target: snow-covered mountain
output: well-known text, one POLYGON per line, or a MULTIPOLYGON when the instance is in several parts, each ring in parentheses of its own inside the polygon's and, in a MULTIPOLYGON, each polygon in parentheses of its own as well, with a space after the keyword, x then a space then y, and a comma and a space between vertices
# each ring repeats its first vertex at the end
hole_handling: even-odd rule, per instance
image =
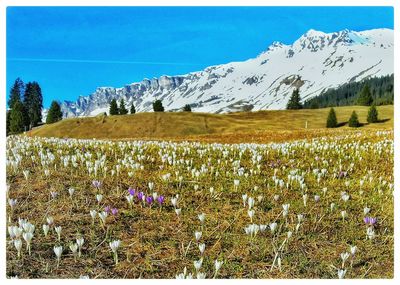
POLYGON ((125 100, 128 110, 132 101, 138 112, 152 111, 152 102, 157 99, 161 99, 166 111, 180 110, 185 104, 191 104, 192 111, 220 113, 243 110, 284 109, 294 87, 299 89, 303 100, 316 96, 327 89, 337 87, 345 83, 361 80, 365 78, 390 74, 394 73, 393 58, 393 29, 376 29, 358 32, 346 30, 331 33, 309 30, 291 45, 275 42, 255 58, 242 62, 235 62, 209 67, 204 70, 177 76, 163 76, 159 78, 147 79, 118 88, 110 87, 99 87, 90 96, 80 96, 76 102, 65 101, 61 104, 65 117, 84 116, 93 116, 103 112, 108 112, 110 102, 113 98, 125 100))

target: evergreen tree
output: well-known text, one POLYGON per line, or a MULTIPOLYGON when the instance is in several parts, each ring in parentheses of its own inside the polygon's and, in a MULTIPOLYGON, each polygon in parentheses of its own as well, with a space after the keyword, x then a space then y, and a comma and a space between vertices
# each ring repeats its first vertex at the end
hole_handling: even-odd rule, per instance
POLYGON ((369 106, 372 104, 373 100, 371 92, 369 87, 368 84, 365 84, 361 91, 359 92, 357 102, 360 105, 365 106, 369 106))
POLYGON ((119 114, 122 115, 128 114, 128 110, 126 109, 124 99, 121 99, 119 110, 119 114))
POLYGON ((134 103, 131 103, 130 110, 130 114, 135 114, 136 112, 135 108, 133 104, 134 103))
POLYGON ((375 105, 372 105, 369 109, 367 117, 367 122, 370 123, 374 123, 378 122, 378 113, 377 109, 375 105))
POLYGON ((356 128, 360 126, 360 124, 358 118, 358 117, 355 111, 353 111, 348 123, 349 127, 354 127, 356 128))
POLYGON ((37 82, 28 82, 26 86, 24 94, 24 105, 27 112, 26 115, 27 115, 26 122, 29 128, 37 126, 42 120, 42 116, 43 100, 41 89, 37 82))
POLYGON ((6 135, 7 137, 10 133, 10 122, 11 122, 10 120, 11 110, 7 110, 6 113, 6 135))
POLYGON ((337 126, 337 119, 335 111, 332 107, 330 110, 327 118, 327 122, 326 127, 329 128, 336 128, 337 126))
POLYGON ((9 108, 11 108, 12 109, 15 102, 20 101, 21 103, 22 99, 22 96, 24 92, 24 85, 23 81, 19 78, 17 78, 14 83, 10 91, 10 94, 8 104, 9 108))
POLYGON ((153 102, 153 108, 154 112, 164 112, 164 108, 162 104, 162 101, 160 100, 155 100, 157 101, 153 102))
POLYGON ((183 111, 186 112, 191 112, 192 110, 191 111, 191 106, 188 104, 187 104, 183 107, 183 111))
POLYGON ((313 101, 310 105, 310 109, 318 109, 319 107, 319 105, 317 101, 313 101))
POLYGON ((302 108, 301 101, 300 103, 301 99, 299 93, 299 89, 294 89, 296 90, 293 90, 292 94, 287 104, 287 109, 289 110, 293 110, 300 109, 302 108))
POLYGON ((109 111, 110 115, 118 115, 119 113, 119 111, 116 99, 112 99, 110 103, 110 106, 109 111))
POLYGON ((62 113, 61 108, 58 102, 54 101, 52 101, 50 108, 47 115, 46 122, 48 124, 54 123, 58 121, 62 120, 62 113))
POLYGON ((10 111, 10 133, 15 134, 23 132, 25 129, 24 114, 25 110, 24 106, 21 101, 17 101, 13 102, 13 107, 10 111))

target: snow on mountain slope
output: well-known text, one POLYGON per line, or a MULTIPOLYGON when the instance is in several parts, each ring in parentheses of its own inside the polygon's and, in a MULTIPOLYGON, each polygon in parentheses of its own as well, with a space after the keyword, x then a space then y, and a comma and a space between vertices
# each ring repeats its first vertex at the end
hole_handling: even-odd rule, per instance
POLYGON ((387 29, 375 29, 359 32, 345 30, 333 33, 325 33, 318 31, 310 30, 291 45, 275 42, 264 52, 255 58, 242 62, 235 62, 209 67, 204 70, 178 76, 163 76, 159 78, 147 79, 118 88, 108 87, 99 87, 90 96, 80 96, 76 102, 64 101, 61 106, 66 117, 85 116, 94 116, 102 112, 108 112, 109 103, 113 98, 125 100, 128 110, 132 101, 135 106, 137 112, 152 111, 152 102, 157 99, 161 99, 166 111, 178 111, 186 104, 190 104, 193 111, 218 113, 245 110, 284 109, 293 89, 298 87, 303 100, 316 96, 327 89, 337 87, 345 83, 356 81, 375 76, 381 76, 393 73, 393 30, 387 29))

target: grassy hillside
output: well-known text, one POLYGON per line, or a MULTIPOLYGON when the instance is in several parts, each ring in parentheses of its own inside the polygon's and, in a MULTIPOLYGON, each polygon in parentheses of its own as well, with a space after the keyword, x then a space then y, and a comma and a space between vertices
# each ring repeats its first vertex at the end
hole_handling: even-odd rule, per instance
MULTIPOLYGON (((166 139, 193 139, 200 138, 206 140, 210 138, 219 138, 229 136, 241 137, 252 136, 265 136, 281 134, 306 133, 310 131, 330 131, 325 129, 326 120, 329 108, 322 109, 286 110, 273 111, 243 112, 228 114, 189 113, 185 112, 173 113, 139 113, 134 115, 114 116, 100 116, 88 118, 76 118, 66 119, 51 125, 45 125, 29 132, 28 135, 34 136, 80 138, 119 139, 129 138, 166 139), (307 131, 305 128, 307 121, 307 131)), ((335 108, 338 120, 341 125, 340 129, 349 129, 346 123, 354 109, 357 113, 361 123, 365 123, 359 130, 376 129, 388 129, 393 128, 393 105, 378 106, 379 118, 383 121, 376 124, 366 124, 366 119, 368 107, 354 106, 339 107, 335 108)))

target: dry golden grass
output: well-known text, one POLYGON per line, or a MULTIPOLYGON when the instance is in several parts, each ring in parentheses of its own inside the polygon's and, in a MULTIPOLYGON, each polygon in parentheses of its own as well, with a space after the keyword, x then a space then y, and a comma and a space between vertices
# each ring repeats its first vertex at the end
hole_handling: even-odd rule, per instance
MULTIPOLYGON (((308 148, 303 145, 294 146, 292 155, 285 155, 272 148, 262 154, 261 173, 242 180, 237 190, 233 186, 233 179, 238 178, 233 172, 230 159, 238 160, 238 150, 233 151, 224 160, 220 151, 209 149, 207 155, 200 157, 195 150, 203 145, 192 147, 192 153, 183 157, 183 147, 177 147, 178 158, 193 159, 193 167, 198 169, 210 162, 221 173, 218 178, 208 173, 195 181, 184 165, 171 165, 161 162, 158 144, 123 148, 117 143, 98 142, 95 146, 81 140, 67 146, 63 140, 57 141, 22 138, 31 142, 26 148, 17 148, 24 157, 17 172, 7 167, 7 182, 10 186, 9 197, 19 201, 13 212, 7 205, 8 225, 16 225, 18 217, 25 218, 36 225, 31 257, 25 251, 19 260, 14 246, 7 242, 7 276, 17 275, 21 278, 76 278, 83 274, 94 278, 173 278, 186 267, 193 273, 193 261, 200 259, 194 235, 195 231, 201 230, 206 248, 202 270, 210 278, 213 273, 213 260, 225 260, 218 277, 223 278, 337 278, 337 268, 341 265, 340 254, 349 250, 349 245, 357 245, 358 249, 352 269, 348 263, 346 278, 393 278, 394 258, 394 219, 393 194, 388 184, 393 182, 393 156, 390 145, 381 145, 383 153, 379 153, 374 145, 393 138, 393 134, 382 136, 370 131, 363 132, 361 136, 346 130, 337 129, 328 132, 339 137, 324 139, 335 146, 326 150, 322 148, 308 148), (256 213, 254 222, 259 224, 277 221, 280 227, 275 238, 269 231, 252 239, 244 233, 244 227, 251 223, 242 202, 243 193, 256 198, 261 194, 264 198, 255 204, 256 213), (107 175, 103 176, 103 169, 98 177, 88 175, 85 162, 79 162, 77 167, 64 167, 58 151, 65 155, 89 152, 96 158, 98 153, 107 155, 107 175), (156 207, 142 207, 137 201, 132 209, 124 198, 130 186, 151 195, 148 185, 149 180, 155 182, 155 192, 166 196, 166 202, 161 211, 156 207), (304 170, 309 200, 307 208, 303 205, 301 189, 296 182, 290 189, 274 186, 273 175, 285 180, 291 169, 304 170), (109 234, 101 227, 98 219, 92 224, 89 209, 101 210, 108 205, 119 208, 117 217, 109 216, 109 234), (110 170, 127 158, 136 158, 139 154, 146 158, 140 162, 146 168, 136 170, 133 177, 128 176, 129 168, 123 168, 119 176, 110 176, 110 170), (294 232, 289 245, 283 254, 282 271, 271 268, 274 257, 273 243, 281 244, 289 229, 294 232), (379 221, 375 229, 378 236, 373 240, 366 240, 363 209, 367 204, 371 209, 371 216, 377 217, 379 221), (54 217, 55 225, 62 226, 62 242, 58 242, 53 228, 46 238, 41 229, 48 216, 54 217), (78 235, 85 238, 82 258, 75 261, 68 247, 78 235), (57 157, 55 163, 45 167, 37 160, 33 162, 30 155, 37 155, 42 152, 52 151, 57 157), (119 252, 120 264, 114 265, 108 243, 115 238, 123 242, 119 252), (65 246, 60 266, 56 267, 53 246, 59 244, 65 246), (319 183, 311 170, 325 167, 329 168, 329 175, 319 183), (179 206, 183 210, 179 219, 176 215, 169 199, 176 194, 180 195, 179 206), (283 203, 291 203, 288 221, 281 218, 283 203), (346 179, 335 178, 339 165, 350 172, 346 179), (299 212, 306 216, 299 233, 294 233, 299 212), (346 203, 341 200, 341 191, 347 191, 352 197, 346 203), (93 179, 102 180, 102 187, 98 190, 91 185, 93 179), (200 212, 206 214, 205 225, 201 226, 197 216, 200 212), (177 169, 184 177, 181 187, 174 174, 177 169), (172 174, 172 180, 166 183, 160 177, 168 172, 172 174), (349 216, 344 223, 340 216, 340 211, 345 209, 349 216), (96 202, 95 195, 100 192, 104 197, 100 205, 96 202), (70 197, 67 190, 70 186, 75 188, 74 197, 70 197), (27 181, 21 172, 26 169, 31 173, 27 181), (50 190, 60 193, 56 199, 51 199, 50 190), (365 179, 362 195, 360 191, 360 179, 365 179), (43 171, 47 167, 52 171, 47 178, 43 171), (318 193, 322 199, 316 204, 313 200, 318 193), (331 213, 329 205, 336 202, 336 209, 331 213), (326 195, 322 194, 322 187, 328 187, 326 195), (209 188, 215 187, 215 193, 211 196, 209 188), (322 160, 330 161, 329 165, 323 165, 322 160), (228 163, 217 163, 219 158, 228 163), (350 187, 344 185, 346 180, 350 183, 350 187), (280 196, 278 200, 273 199, 276 194, 280 196), (384 186, 379 180, 387 182, 384 186), (354 169, 349 170, 354 162, 354 169)), ((251 151, 246 151, 240 159, 245 170, 254 169, 251 151)), ((8 145, 7 156, 12 159, 15 142, 8 145)), ((315 130, 315 134, 322 135, 324 131, 315 130)), ((173 147, 168 145, 167 150, 172 151, 173 147)))
MULTIPOLYGON (((192 140, 227 142, 259 142, 280 141, 313 137, 319 133, 323 135, 333 132, 325 128, 329 108, 320 109, 243 112, 228 114, 188 113, 184 112, 174 113, 139 113, 134 115, 114 116, 100 116, 88 118, 76 118, 66 119, 54 124, 42 126, 27 133, 30 136, 73 138, 122 139, 143 139, 192 140)), ((364 124, 359 130, 382 129, 393 129, 393 105, 378 107, 379 116, 382 121, 376 124, 366 124, 366 118, 369 107, 354 106, 339 107, 335 108, 341 130, 350 129, 346 124, 353 110, 357 112, 360 122, 364 124)))

